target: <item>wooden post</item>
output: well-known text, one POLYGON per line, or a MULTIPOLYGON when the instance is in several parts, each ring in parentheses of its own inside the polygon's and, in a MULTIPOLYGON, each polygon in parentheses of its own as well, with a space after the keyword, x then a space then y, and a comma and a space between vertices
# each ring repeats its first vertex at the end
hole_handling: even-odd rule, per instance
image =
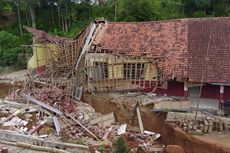
POLYGON ((188 80, 184 81, 184 99, 187 100, 188 100, 188 81, 186 81, 188 80))
POLYGON ((92 136, 97 140, 99 140, 96 135, 95 135, 83 125, 77 120, 72 116, 68 114, 65 115, 68 116, 70 118, 79 125, 92 136))
MULTIPOLYGON (((137 70, 138 72, 137 66, 138 64, 136 60, 135 63, 135 68, 134 73, 135 73, 134 75, 134 79, 133 83, 136 89, 137 81, 137 70)), ((137 58, 134 59, 137 60, 137 58)))
POLYGON ((144 129, 142 120, 140 111, 139 107, 136 108, 138 120, 140 130, 142 135, 144 134, 144 129))
POLYGON ((220 89, 219 102, 219 109, 222 109, 224 102, 224 86, 222 85, 220 85, 220 89))

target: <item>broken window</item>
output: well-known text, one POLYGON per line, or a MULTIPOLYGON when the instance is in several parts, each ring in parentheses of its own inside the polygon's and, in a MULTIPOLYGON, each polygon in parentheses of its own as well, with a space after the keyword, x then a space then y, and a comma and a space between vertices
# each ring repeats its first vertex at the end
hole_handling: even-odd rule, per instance
POLYGON ((107 78, 108 78, 108 63, 106 62, 94 62, 93 65, 93 76, 94 80, 101 80, 107 78))
POLYGON ((144 79, 144 70, 145 64, 141 63, 124 63, 123 68, 123 74, 124 78, 131 79, 144 79))
POLYGON ((72 85, 72 96, 77 99, 80 100, 81 100, 82 93, 83 87, 78 87, 74 85, 72 85))

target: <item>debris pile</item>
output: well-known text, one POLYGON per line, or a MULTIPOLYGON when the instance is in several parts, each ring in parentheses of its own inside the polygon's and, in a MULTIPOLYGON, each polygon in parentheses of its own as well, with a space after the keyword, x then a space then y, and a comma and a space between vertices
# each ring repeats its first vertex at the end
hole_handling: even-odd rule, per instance
POLYGON ((184 113, 172 112, 168 112, 166 122, 175 124, 182 128, 183 130, 189 132, 187 133, 197 134, 210 133, 213 131, 219 131, 221 132, 230 130, 230 121, 225 119, 226 118, 215 116, 210 116, 205 114, 201 114, 201 112, 197 114, 197 119, 195 122, 195 113, 184 113))
POLYGON ((137 149, 138 150, 142 150, 142 152, 159 152, 163 151, 163 150, 165 146, 160 144, 156 141, 160 136, 160 135, 161 134, 148 131, 144 131, 144 135, 136 133, 137 134, 135 134, 128 132, 125 134, 124 135, 128 143, 132 143, 132 145, 136 147, 133 147, 137 149), (135 146, 136 145, 138 146, 135 146))
POLYGON ((18 132, 19 133, 29 136, 35 136, 42 139, 57 141, 76 143, 81 143, 90 145, 94 145, 101 141, 106 144, 107 148, 112 148, 112 143, 116 137, 124 137, 131 144, 135 143, 136 145, 130 147, 131 150, 137 150, 141 148, 147 152, 152 148, 157 148, 162 150, 163 146, 156 141, 160 138, 160 134, 148 131, 144 131, 140 113, 138 110, 137 112, 139 123, 141 133, 133 132, 129 128, 127 124, 121 124, 116 122, 116 118, 113 112, 105 114, 96 113, 94 109, 90 105, 70 97, 65 94, 64 90, 55 87, 43 86, 36 87, 32 85, 30 90, 17 89, 11 93, 15 96, 7 96, 8 98, 1 101, 0 106, 0 128, 18 132))

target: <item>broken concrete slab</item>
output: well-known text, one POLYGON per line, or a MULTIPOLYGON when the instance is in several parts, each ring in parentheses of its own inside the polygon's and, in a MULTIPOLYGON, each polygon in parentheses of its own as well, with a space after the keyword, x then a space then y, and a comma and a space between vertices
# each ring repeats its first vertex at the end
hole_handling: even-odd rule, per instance
POLYGON ((155 103, 154 105, 154 109, 190 109, 191 106, 190 101, 162 101, 158 103, 155 103))
POLYGON ((57 135, 59 136, 60 134, 61 129, 60 126, 58 119, 55 115, 53 118, 54 125, 56 130, 57 135))
POLYGON ((20 125, 25 126, 29 123, 27 121, 23 120, 18 117, 13 117, 12 119, 4 123, 3 122, 3 126, 15 126, 20 125))
POLYGON ((35 137, 36 136, 29 135, 31 136, 20 134, 16 132, 5 130, 0 130, 0 136, 1 134, 0 140, 8 141, 17 143, 18 142, 32 144, 36 144, 37 146, 41 146, 55 148, 60 148, 60 149, 68 151, 72 153, 88 153, 89 151, 89 150, 88 146, 81 145, 77 144, 72 144, 63 142, 59 142, 47 140, 35 137))
POLYGON ((119 135, 121 135, 125 133, 126 132, 127 124, 123 124, 118 128, 117 133, 119 135))
POLYGON ((97 124, 100 126, 98 127, 103 127, 104 128, 108 126, 109 125, 110 125, 115 122, 115 119, 113 111, 112 113, 111 113, 104 115, 101 116, 90 120, 90 124, 94 125, 92 124, 97 124))
POLYGON ((62 115, 63 113, 57 109, 52 107, 49 105, 34 98, 29 95, 28 95, 24 93, 22 95, 25 99, 29 100, 34 103, 41 106, 42 107, 51 111, 59 115, 62 115))

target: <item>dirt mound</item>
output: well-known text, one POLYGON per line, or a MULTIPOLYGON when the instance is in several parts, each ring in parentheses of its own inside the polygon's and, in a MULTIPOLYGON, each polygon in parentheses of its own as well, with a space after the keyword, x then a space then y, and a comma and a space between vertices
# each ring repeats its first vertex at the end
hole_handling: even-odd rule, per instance
POLYGON ((10 86, 9 85, 0 83, 0 98, 3 98, 9 94, 10 86))

